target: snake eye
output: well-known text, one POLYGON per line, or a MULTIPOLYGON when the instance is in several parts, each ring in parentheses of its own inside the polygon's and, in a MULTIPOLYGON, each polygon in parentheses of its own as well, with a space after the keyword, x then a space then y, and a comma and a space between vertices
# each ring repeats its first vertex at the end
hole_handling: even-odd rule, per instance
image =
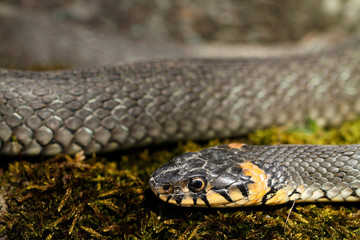
POLYGON ((196 178, 192 178, 188 183, 188 187, 191 191, 195 192, 199 192, 203 190, 205 188, 206 184, 206 180, 202 179, 204 178, 198 177, 194 177, 196 178))

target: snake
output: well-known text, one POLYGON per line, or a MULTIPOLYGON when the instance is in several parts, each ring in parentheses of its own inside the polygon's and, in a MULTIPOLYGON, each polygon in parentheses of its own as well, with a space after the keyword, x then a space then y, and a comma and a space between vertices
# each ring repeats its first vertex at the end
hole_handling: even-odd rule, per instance
POLYGON ((190 152, 176 157, 155 171, 150 178, 150 186, 154 193, 163 201, 180 206, 191 207, 211 207, 215 208, 238 207, 261 205, 275 205, 290 202, 348 202, 360 200, 360 145, 252 145, 232 143, 213 147, 196 152, 190 152))
MULTIPOLYGON (((358 33, 346 42, 325 51, 297 55, 262 58, 200 59, 175 59, 133 62, 90 68, 37 72, 6 69, 0 69, 0 153, 8 155, 55 155, 60 153, 73 154, 83 150, 87 154, 110 151, 180 140, 219 138, 242 135, 255 130, 277 125, 302 125, 310 118, 315 119, 321 125, 336 125, 343 121, 355 119, 360 113, 360 53, 360 37, 358 33)), ((334 184, 335 193, 340 189, 344 200, 359 199, 358 188, 359 175, 357 157, 359 146, 293 146, 255 147, 244 148, 224 147, 213 148, 196 153, 186 154, 162 168, 163 174, 157 170, 151 177, 150 186, 159 197, 167 202, 185 206, 238 206, 245 199, 254 204, 283 203, 286 199, 321 200, 325 199, 340 200, 339 195, 331 194, 328 184, 334 184), (180 165, 195 175, 184 186, 183 181, 167 174, 173 172, 175 177, 188 177, 183 170, 177 169, 180 165), (344 167, 328 162, 328 158, 337 160, 343 158, 344 167), (298 163, 299 158, 313 168, 308 168, 298 163), (284 161, 285 156, 292 156, 292 152, 297 156, 284 161), (308 190, 313 192, 312 197, 306 198, 308 190), (250 170, 259 173, 256 178, 250 170), (222 176, 217 169, 225 171, 222 176), (327 163, 323 167, 321 158, 327 163), (210 176, 202 176, 205 171, 210 176), (261 193, 254 193, 259 188, 261 193), (213 181, 218 178, 219 184, 213 181)))

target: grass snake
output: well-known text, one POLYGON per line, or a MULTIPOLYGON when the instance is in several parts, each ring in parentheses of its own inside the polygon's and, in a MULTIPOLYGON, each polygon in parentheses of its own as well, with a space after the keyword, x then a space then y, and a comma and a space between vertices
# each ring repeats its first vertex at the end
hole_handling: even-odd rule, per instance
POLYGON ((155 194, 164 201, 181 206, 214 207, 218 208, 259 205, 273 205, 285 203, 289 201, 304 202, 320 202, 331 201, 336 202, 360 200, 360 145, 288 145, 254 146, 234 143, 226 145, 222 145, 195 152, 186 153, 175 158, 154 172, 150 180, 150 185, 155 194))
MULTIPOLYGON (((335 125, 345 120, 353 119, 360 114, 360 52, 360 36, 358 34, 347 42, 327 51, 302 55, 270 58, 210 59, 195 59, 165 60, 129 63, 96 68, 40 72, 0 69, 0 153, 11 155, 54 155, 60 153, 74 154, 82 149, 88 154, 170 141, 234 136, 275 125, 289 125, 302 124, 310 117, 325 125, 335 125)), ((212 148, 195 153, 188 153, 175 159, 153 174, 149 184, 162 200, 181 205, 212 206, 229 206, 282 203, 288 200, 359 200, 359 145, 347 146, 246 146, 234 144, 212 148), (184 169, 190 167, 200 170, 199 174, 192 174, 185 185, 167 173, 181 165, 184 169), (223 169, 227 175, 224 180, 205 169, 205 165, 214 170, 223 169), (204 171, 211 175, 210 179, 202 175, 204 171), (341 195, 329 193, 332 188, 341 195), (307 191, 311 191, 313 195, 305 198, 307 191), (249 168, 259 174, 256 178, 249 168), (212 179, 219 179, 221 183, 214 183, 212 179), (332 164, 328 159, 337 160, 332 164), (292 156, 287 161, 284 156, 292 156), (236 184, 239 179, 243 185, 236 184), (245 204, 238 203, 247 200, 245 204)), ((173 170, 183 178, 186 170, 173 170)))

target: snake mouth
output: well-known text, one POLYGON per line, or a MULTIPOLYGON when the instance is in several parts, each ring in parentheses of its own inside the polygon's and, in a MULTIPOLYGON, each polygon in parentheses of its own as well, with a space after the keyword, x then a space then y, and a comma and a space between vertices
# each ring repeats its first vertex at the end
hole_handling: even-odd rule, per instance
POLYGON ((195 193, 190 193, 192 192, 185 193, 177 191, 177 193, 171 193, 161 192, 162 186, 155 186, 157 187, 152 186, 151 188, 155 195, 164 202, 179 206, 186 207, 194 207, 223 208, 230 207, 240 201, 243 200, 245 206, 248 200, 239 194, 238 190, 232 191, 232 195, 226 190, 220 190, 222 191, 215 190, 211 190, 207 192, 195 193), (237 199, 240 197, 242 199, 237 199))
POLYGON ((186 207, 196 207, 221 208, 230 207, 240 201, 245 205, 248 200, 241 192, 238 187, 234 186, 230 186, 226 189, 216 189, 210 183, 206 188, 199 192, 194 192, 187 188, 183 188, 166 183, 167 184, 157 183, 152 177, 149 182, 150 188, 158 198, 167 203, 179 206, 186 207))

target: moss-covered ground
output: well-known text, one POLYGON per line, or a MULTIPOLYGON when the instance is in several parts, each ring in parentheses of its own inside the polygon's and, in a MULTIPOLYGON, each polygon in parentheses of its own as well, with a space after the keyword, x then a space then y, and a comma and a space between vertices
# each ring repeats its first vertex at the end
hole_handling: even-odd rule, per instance
POLYGON ((358 203, 316 204, 295 204, 285 228, 283 228, 292 204, 278 206, 225 209, 203 209, 181 208, 167 205, 158 200, 149 189, 147 182, 152 171, 173 157, 181 153, 200 149, 225 142, 235 141, 256 144, 300 143, 329 144, 360 143, 360 121, 344 124, 338 128, 324 129, 311 122, 304 128, 293 129, 273 128, 256 132, 242 139, 222 140, 215 140, 205 143, 186 142, 167 146, 128 151, 105 156, 94 155, 85 157, 80 154, 73 157, 61 155, 54 158, 40 161, 26 161, 20 156, 5 167, 0 177, 1 192, 0 199, 1 210, 0 227, 0 237, 6 236, 10 239, 353 239, 360 238, 360 213, 358 203))

